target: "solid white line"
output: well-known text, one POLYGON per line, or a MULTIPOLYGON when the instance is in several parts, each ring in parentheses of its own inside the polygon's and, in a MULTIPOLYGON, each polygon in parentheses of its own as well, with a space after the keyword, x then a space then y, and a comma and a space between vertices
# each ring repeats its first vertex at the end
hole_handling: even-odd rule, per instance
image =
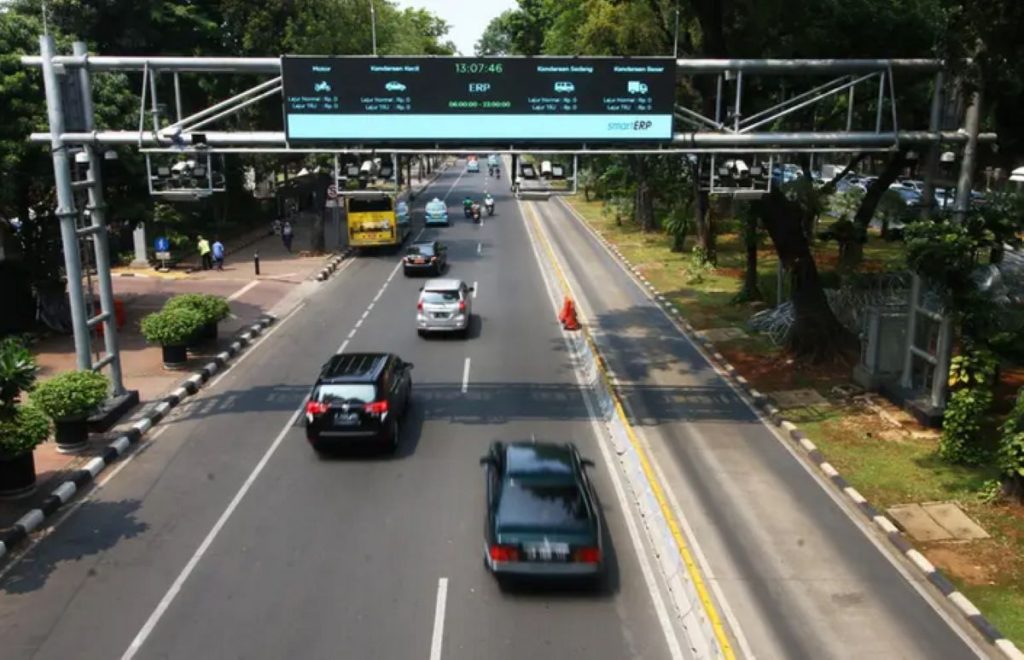
POLYGON ((255 350, 307 304, 304 300, 283 318, 275 323, 271 329, 263 334, 259 341, 249 345, 248 349, 222 371, 221 374, 207 385, 206 390, 215 387, 220 381, 233 372, 234 369, 251 355, 256 352, 255 350))
POLYGON ((461 389, 462 393, 466 393, 468 389, 468 381, 469 375, 471 358, 465 357, 464 368, 462 382, 462 387, 461 389))
POLYGON ((451 192, 454 188, 459 182, 465 173, 462 171, 456 179, 442 198, 442 201, 446 201, 451 192))
POLYGON ((438 582, 433 629, 430 653, 430 660, 440 660, 442 648, 444 623, 448 583, 448 578, 441 577, 438 582))
POLYGON ((257 464, 236 494, 156 607, 122 656, 120 660, 131 660, 138 652, 178 594, 182 587, 251 487, 302 412, 305 402, 294 411, 283 428, 257 464))
POLYGON ((475 300, 477 298, 478 288, 478 282, 474 280, 473 285, 473 289, 472 296, 475 300))
POLYGON ((227 297, 227 301, 233 301, 239 298, 247 292, 259 284, 260 284, 260 280, 254 280, 239 289, 227 297))

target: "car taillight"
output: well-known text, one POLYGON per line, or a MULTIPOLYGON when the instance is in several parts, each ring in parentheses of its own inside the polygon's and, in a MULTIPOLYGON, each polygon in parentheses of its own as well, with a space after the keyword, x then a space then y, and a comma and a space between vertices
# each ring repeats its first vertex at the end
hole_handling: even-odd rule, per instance
POLYGON ((313 401, 309 401, 306 405, 306 410, 307 414, 316 415, 326 413, 329 407, 327 403, 313 401))
POLYGON ((364 409, 365 412, 371 414, 382 414, 388 411, 388 402, 384 400, 366 403, 364 409))
POLYGON ((597 547, 582 547, 575 550, 573 554, 573 560, 580 563, 595 564, 599 563, 601 559, 601 550, 597 547))
POLYGON ((496 545, 489 546, 488 550, 491 561, 496 562, 513 562, 519 560, 519 551, 515 546, 505 545, 496 545))
POLYGON ((432 263, 437 261, 437 257, 436 256, 432 256, 430 259, 430 260, 432 263))
POLYGON ((459 301, 459 313, 465 313, 466 309, 466 305, 465 301, 459 301))
POLYGON ((417 310, 419 311, 423 311, 423 302, 421 301, 417 303, 417 310))

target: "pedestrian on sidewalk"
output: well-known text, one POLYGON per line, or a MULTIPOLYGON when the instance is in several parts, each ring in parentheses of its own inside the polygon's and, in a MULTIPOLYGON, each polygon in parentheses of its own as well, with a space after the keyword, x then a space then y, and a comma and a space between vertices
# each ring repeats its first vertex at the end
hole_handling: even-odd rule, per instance
POLYGON ((201 265, 203 270, 208 270, 212 268, 211 249, 209 242, 201 235, 199 235, 197 245, 201 260, 201 265))
POLYGON ((281 232, 282 239, 284 246, 289 253, 291 252, 293 236, 293 229, 289 220, 285 220, 281 232))
POLYGON ((212 251, 213 263, 218 271, 223 271, 223 267, 225 256, 225 248, 218 236, 212 246, 212 251))

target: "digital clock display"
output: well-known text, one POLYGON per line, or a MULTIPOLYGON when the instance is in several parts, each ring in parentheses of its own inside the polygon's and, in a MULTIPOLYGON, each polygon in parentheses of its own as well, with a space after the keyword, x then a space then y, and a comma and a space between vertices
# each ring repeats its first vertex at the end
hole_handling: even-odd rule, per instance
POLYGON ((288 142, 312 144, 332 144, 470 142, 476 144, 614 142, 657 142, 671 140, 675 92, 675 61, 670 58, 455 58, 424 57, 322 57, 288 56, 282 58, 285 123, 288 142))

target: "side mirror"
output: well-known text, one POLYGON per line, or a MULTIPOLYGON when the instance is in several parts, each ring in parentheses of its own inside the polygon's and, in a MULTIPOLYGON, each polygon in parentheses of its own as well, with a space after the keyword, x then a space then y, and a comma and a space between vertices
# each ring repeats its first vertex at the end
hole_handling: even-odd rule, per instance
POLYGON ((480 465, 492 465, 494 461, 490 455, 486 455, 481 457, 480 457, 479 461, 480 465))
POLYGON ((404 362, 403 366, 404 366, 405 369, 412 369, 414 368, 414 364, 410 362, 404 362))
POLYGON ((471 286, 467 288, 468 291, 473 292, 475 289, 475 287, 473 286, 471 286))
POLYGON ((595 462, 590 459, 581 459, 581 464, 582 466, 590 468, 595 467, 595 462))
POLYGON ((418 290, 421 291, 423 291, 424 287, 422 286, 420 286, 418 290))

